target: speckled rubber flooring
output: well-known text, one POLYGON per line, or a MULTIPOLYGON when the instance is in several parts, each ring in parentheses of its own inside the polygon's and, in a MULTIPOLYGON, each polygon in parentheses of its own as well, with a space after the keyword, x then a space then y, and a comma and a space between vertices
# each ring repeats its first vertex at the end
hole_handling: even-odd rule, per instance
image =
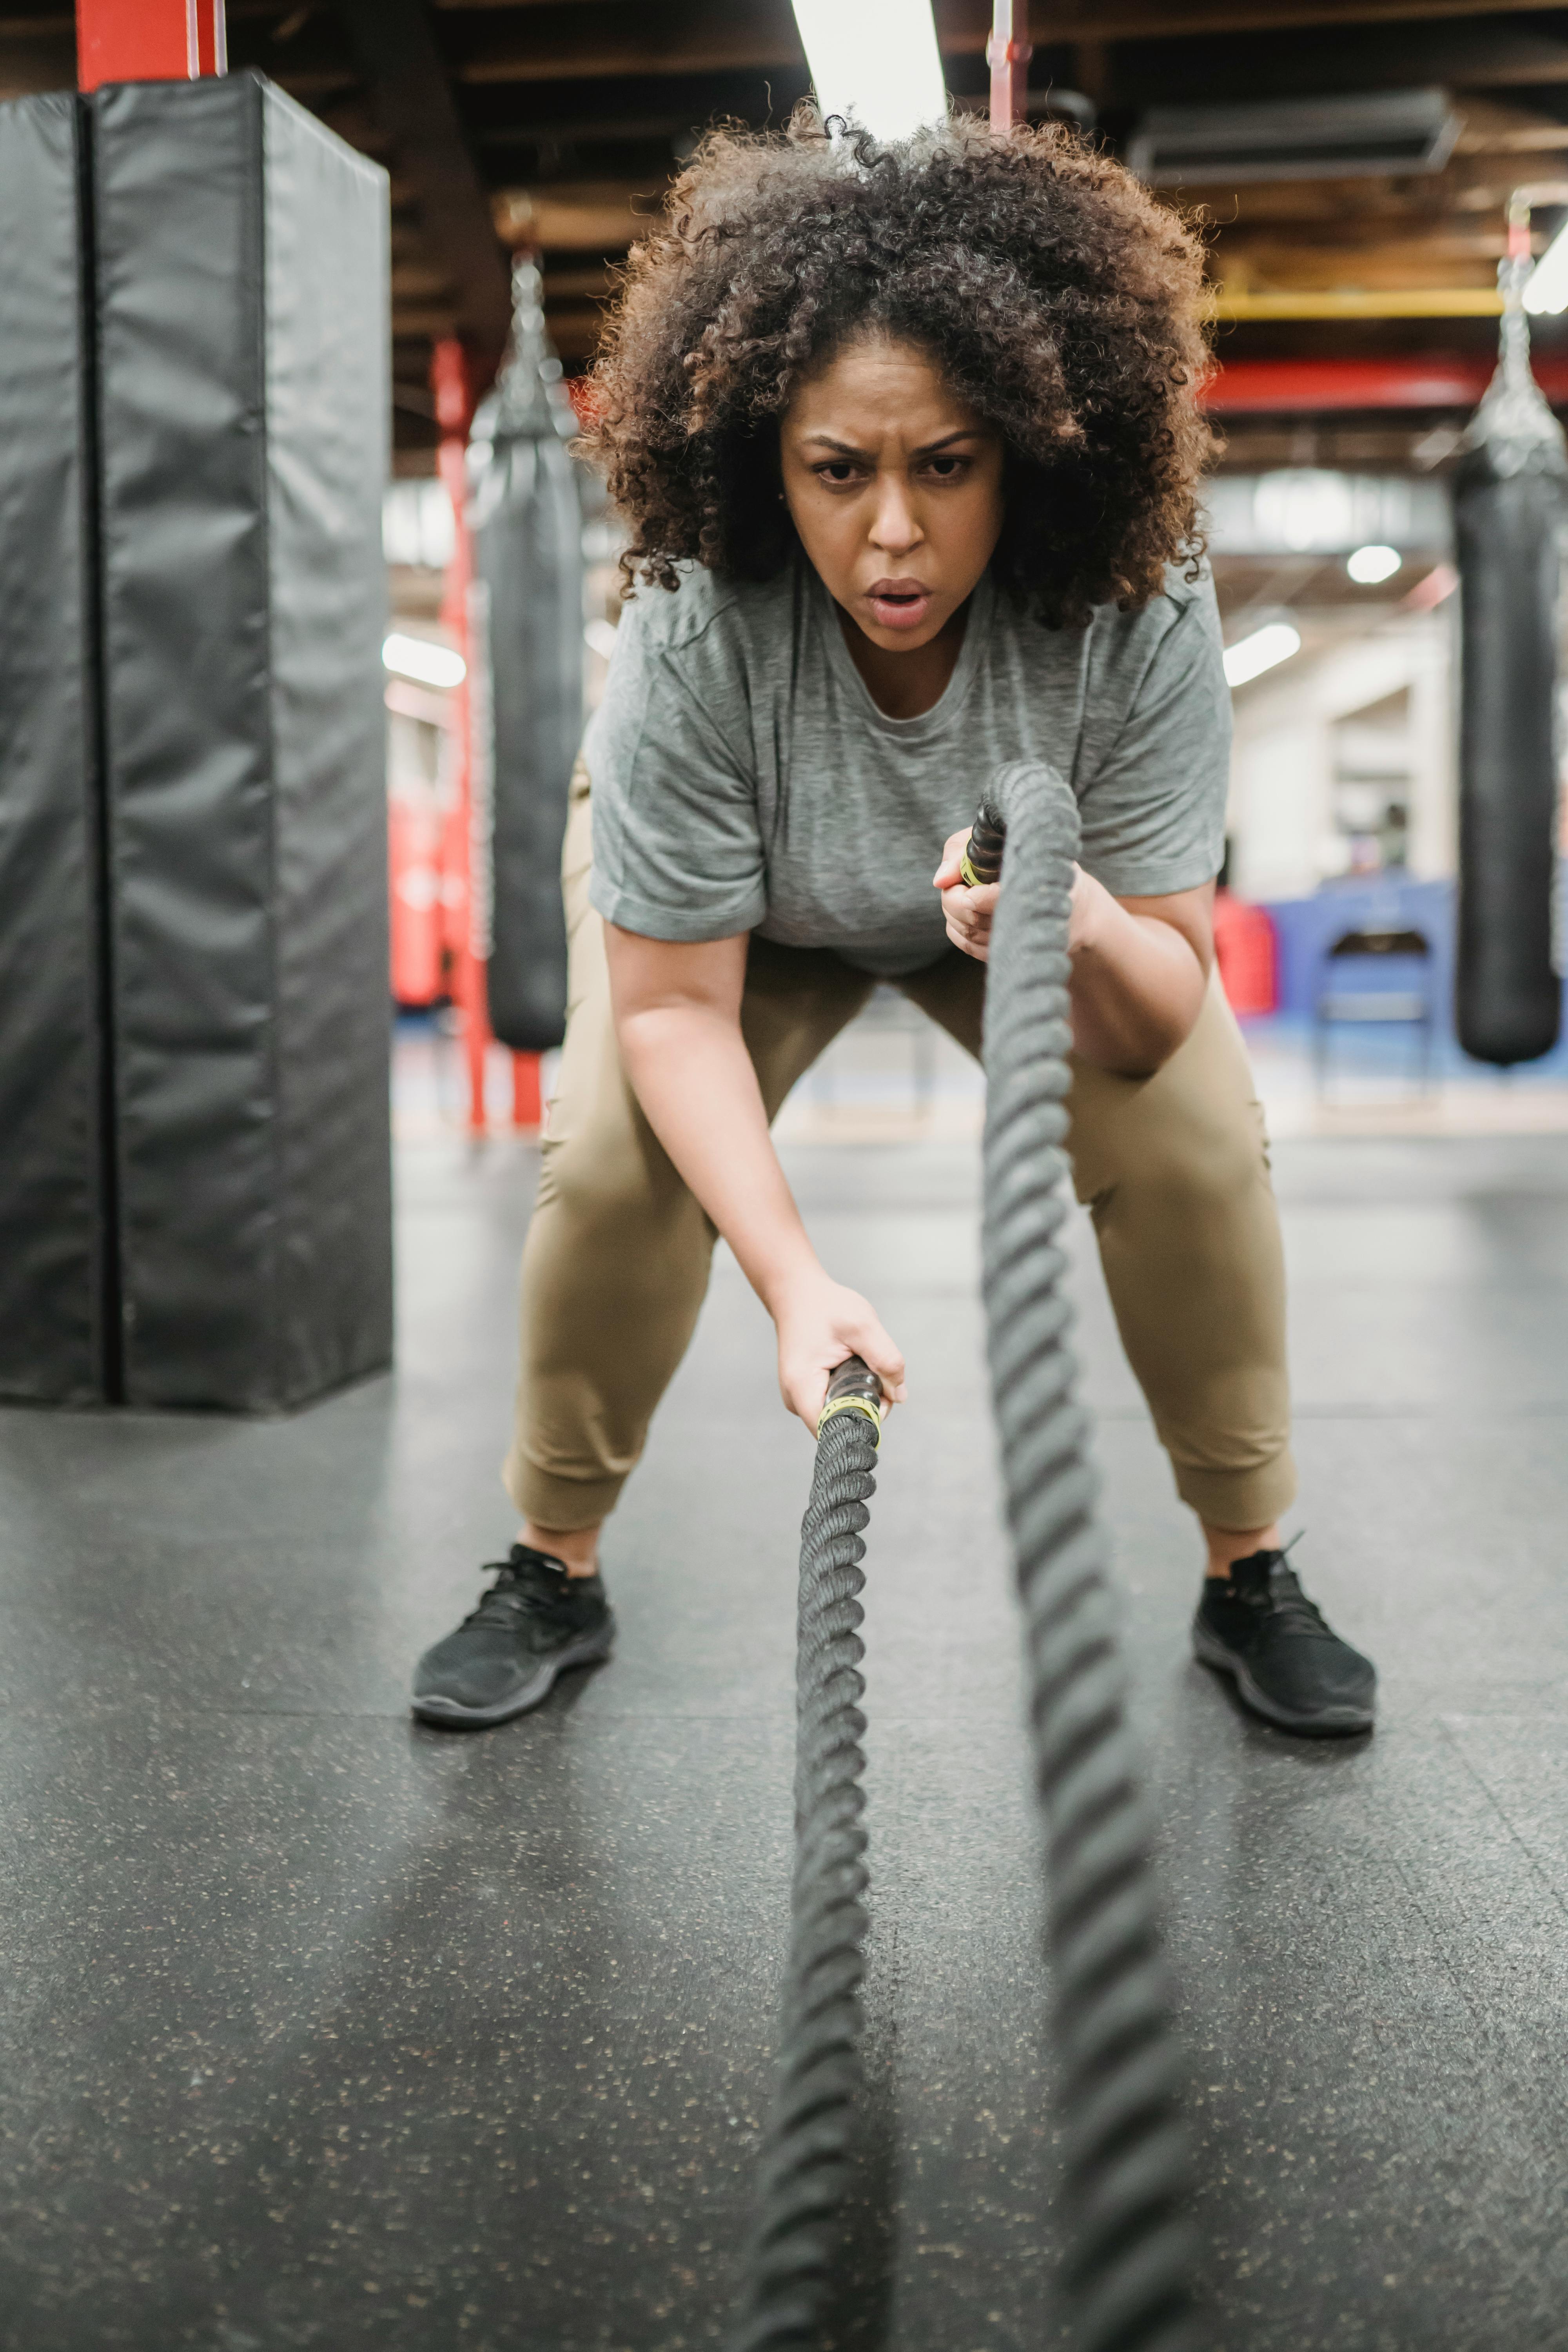
MULTIPOLYGON (((403 1154, 400 1371, 287 1422, 8 1413, 0 1422, 0 2327, 5 2352, 468 2347, 475 2352, 667 2352, 720 2342, 761 2112, 786 1902, 794 1565, 810 1446, 777 1406, 766 1323, 728 1261, 607 1548, 622 1641, 616 1659, 500 1733, 458 1738, 417 1728, 404 1708, 412 1657, 468 1606, 510 1522, 496 1480, 510 1391, 513 1266, 533 1175, 526 1149, 426 1140, 403 1154)), ((1492 2352, 1568 2346, 1568 1150, 1535 1139, 1290 1144, 1278 1155, 1292 1267, 1306 1581, 1384 1669, 1384 1726, 1370 1744, 1303 1746, 1246 1722, 1184 1648, 1197 1556, 1113 1336, 1082 1233, 1082 1336, 1165 1846, 1203 2181, 1199 2214, 1214 2352, 1492 2352)), ((875 1922, 868 1989, 874 2095, 864 2173, 861 2300, 840 2341, 913 2352, 1020 2352, 1047 2341, 1052 2130, 1011 1598, 996 1525, 976 1307, 972 1147, 794 1148, 791 1168, 828 1262, 873 1295, 910 1355, 916 1401, 890 1424, 873 1523, 868 1661, 875 1922)))

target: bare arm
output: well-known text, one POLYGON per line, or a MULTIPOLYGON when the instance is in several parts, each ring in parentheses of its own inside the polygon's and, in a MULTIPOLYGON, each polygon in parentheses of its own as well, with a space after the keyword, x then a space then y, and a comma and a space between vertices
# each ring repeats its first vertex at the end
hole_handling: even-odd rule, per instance
MULTIPOLYGON (((1189 1035, 1201 1010, 1213 957, 1213 883, 1161 897, 1118 898, 1075 866, 1068 943, 1071 959, 1070 1003, 1075 1047, 1085 1058, 1124 1076, 1152 1076, 1189 1035)), ((958 861, 968 840, 967 832, 951 837, 933 881, 942 894, 948 937, 965 952, 985 961, 997 886, 969 889, 960 879, 958 861)))
POLYGON ((831 1279, 816 1257, 776 1156, 756 1075, 742 1034, 740 1015, 748 944, 747 934, 698 945, 661 942, 605 924, 613 1012, 624 1069, 650 1124, 677 1169, 730 1246, 778 1328, 780 1386, 787 1406, 815 1431, 831 1370, 853 1352, 864 1356, 895 1400, 904 1395, 904 1362, 867 1301, 831 1279))

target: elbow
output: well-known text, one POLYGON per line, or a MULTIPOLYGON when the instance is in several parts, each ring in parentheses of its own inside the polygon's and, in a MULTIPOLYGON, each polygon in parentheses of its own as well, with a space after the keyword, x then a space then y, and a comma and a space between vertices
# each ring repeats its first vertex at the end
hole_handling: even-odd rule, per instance
POLYGON ((1190 1004, 1166 1013, 1152 1024, 1140 1057, 1141 1067, 1128 1074, 1151 1078, 1169 1062, 1192 1035, 1203 1006, 1204 992, 1201 989, 1194 993, 1190 1004))
POLYGON ((1112 1026, 1095 1024, 1089 1035, 1082 1034, 1086 1024, 1075 1018, 1075 1046, 1086 1058, 1116 1075, 1133 1080, 1152 1079, 1171 1060, 1192 1034, 1202 1009, 1205 992, 1200 988, 1179 1005, 1141 1007, 1142 1017, 1112 1026))

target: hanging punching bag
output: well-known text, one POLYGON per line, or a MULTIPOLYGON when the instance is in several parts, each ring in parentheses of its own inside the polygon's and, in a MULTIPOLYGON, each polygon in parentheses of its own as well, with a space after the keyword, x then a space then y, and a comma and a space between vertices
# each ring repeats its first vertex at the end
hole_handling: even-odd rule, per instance
POLYGON ((1457 1028, 1466 1053, 1501 1066, 1529 1060, 1550 1051, 1559 1034, 1563 984, 1553 961, 1557 755, 1559 537, 1567 509, 1568 458, 1563 434, 1531 374, 1522 289, 1530 268, 1527 228, 1519 251, 1500 270, 1505 303, 1499 368, 1465 436, 1454 483, 1457 553, 1462 585, 1457 1028))
POLYGON ((575 467, 564 444, 578 429, 544 331, 540 272, 526 259, 513 268, 513 338, 495 391, 476 414, 468 450, 475 578, 468 638, 475 667, 470 677, 471 778, 476 835, 470 862, 478 890, 478 936, 489 939, 488 989, 491 1027, 500 1042, 517 1051, 543 1051, 563 1038, 566 996, 566 948, 559 872, 569 783, 583 723, 583 593, 582 514, 575 467), (489 877, 489 926, 483 895, 489 877))

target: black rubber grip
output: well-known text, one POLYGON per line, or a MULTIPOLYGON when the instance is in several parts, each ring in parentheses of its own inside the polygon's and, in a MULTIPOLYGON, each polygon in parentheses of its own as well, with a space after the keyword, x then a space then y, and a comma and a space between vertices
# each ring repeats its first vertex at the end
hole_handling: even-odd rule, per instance
POLYGON ((1005 821, 985 799, 980 803, 971 831, 966 853, 969 865, 979 886, 993 884, 1000 878, 1006 833, 1005 821))
POLYGON ((884 1398, 880 1380, 859 1356, 851 1356, 837 1368, 830 1377, 825 1402, 830 1405, 847 1397, 861 1397, 879 1406, 884 1398))

